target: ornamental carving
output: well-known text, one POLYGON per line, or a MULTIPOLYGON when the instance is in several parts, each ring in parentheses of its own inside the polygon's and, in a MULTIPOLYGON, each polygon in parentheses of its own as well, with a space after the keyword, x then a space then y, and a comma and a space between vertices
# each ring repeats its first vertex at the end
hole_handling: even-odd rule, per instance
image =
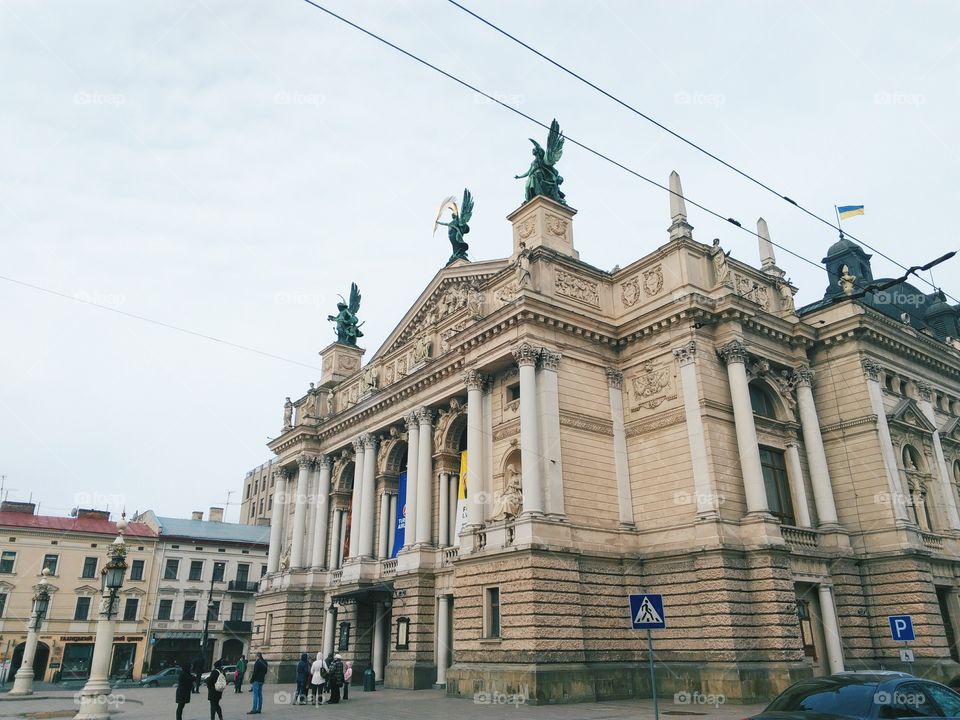
POLYGON ((555 290, 557 294, 593 306, 599 307, 599 284, 558 269, 555 281, 555 290))
POLYGON ((659 406, 671 396, 673 375, 670 366, 656 364, 652 361, 648 361, 642 364, 640 374, 632 378, 632 386, 634 399, 633 406, 634 411, 641 408, 653 409, 659 406))
POLYGON ((519 431, 519 420, 517 419, 501 425, 493 431, 493 441, 501 441, 516 435, 519 431))
POLYGON ((757 282, 750 277, 738 274, 735 274, 735 287, 738 294, 746 299, 759 305, 763 310, 769 310, 769 297, 768 288, 764 285, 757 282))
POLYGON ((564 237, 566 233, 568 222, 564 219, 547 213, 546 218, 546 229, 548 234, 560 237, 564 237))
POLYGON ((624 378, 623 372, 617 369, 608 367, 605 371, 609 387, 618 389, 622 389, 624 378))
POLYGON ((384 374, 384 381, 385 385, 389 385, 393 383, 395 378, 395 367, 392 363, 385 367, 384 374))
POLYGON ((695 360, 696 345, 695 341, 692 340, 679 348, 674 349, 672 353, 681 366, 691 363, 695 360))
POLYGON ((532 235, 535 229, 535 222, 534 218, 527 218, 519 223, 517 229, 518 234, 521 239, 527 239, 532 235))
POLYGON ((541 349, 533 346, 529 343, 525 342, 520 345, 511 351, 514 358, 519 366, 530 365, 535 365, 541 353, 541 349))
POLYGON ((462 376, 463 381, 468 390, 483 390, 488 379, 486 375, 475 369, 471 369, 464 372, 462 376))
POLYGON ((880 378, 880 373, 882 370, 882 366, 875 361, 869 358, 865 358, 861 361, 866 379, 879 382, 880 378))
POLYGON ((546 370, 556 372, 559 367, 559 363, 562 358, 562 354, 557 351, 552 351, 545 348, 541 350, 541 367, 546 370))
POLYGON ((511 303, 516 299, 519 293, 517 283, 511 282, 494 291, 494 299, 502 306, 511 303))
POLYGON ((629 308, 636 304, 641 295, 641 290, 638 278, 635 277, 621 284, 621 299, 625 307, 629 308))
POLYGON ((662 414, 649 420, 639 423, 632 424, 626 428, 625 433, 626 437, 630 438, 667 427, 685 422, 685 416, 683 410, 662 414))
POLYGON ((451 424, 458 417, 465 411, 465 406, 455 398, 450 401, 449 409, 440 409, 438 414, 434 432, 434 450, 438 451, 444 446, 444 442, 447 438, 451 424))
POLYGON ((446 329, 441 335, 440 350, 445 353, 450 349, 450 343, 453 337, 474 323, 472 319, 463 319, 446 329))
POLYGON ((654 296, 662 290, 664 282, 661 265, 657 265, 643 273, 643 288, 648 298, 654 296))
POLYGON ((746 347, 742 340, 734 339, 716 351, 725 364, 736 363, 745 363, 747 356, 746 347))
POLYGON ((359 359, 356 355, 338 354, 338 363, 339 369, 351 372, 359 368, 359 359))
POLYGON ((580 430, 608 436, 613 436, 613 428, 611 423, 602 420, 579 415, 560 413, 560 425, 580 430))

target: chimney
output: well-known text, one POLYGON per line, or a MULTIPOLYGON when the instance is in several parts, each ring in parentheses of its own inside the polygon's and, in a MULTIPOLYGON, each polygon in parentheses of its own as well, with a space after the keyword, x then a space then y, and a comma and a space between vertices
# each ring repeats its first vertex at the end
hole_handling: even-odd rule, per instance
POLYGON ((3 501, 0 505, 0 512, 15 512, 27 514, 34 514, 36 508, 35 504, 29 502, 7 501, 3 501))
POLYGON ((212 522, 223 522, 223 517, 224 509, 217 507, 210 507, 209 512, 209 520, 212 522))
POLYGON ((203 515, 202 511, 193 511, 191 514, 191 519, 194 520, 201 520, 203 519, 203 515))

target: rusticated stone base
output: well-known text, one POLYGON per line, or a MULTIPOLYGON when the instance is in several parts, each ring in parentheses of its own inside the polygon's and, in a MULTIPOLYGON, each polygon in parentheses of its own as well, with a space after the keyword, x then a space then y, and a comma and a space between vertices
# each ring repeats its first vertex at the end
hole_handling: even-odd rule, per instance
MULTIPOLYGON (((649 669, 645 663, 554 664, 475 664, 457 663, 447 673, 447 696, 465 698, 486 704, 527 704, 538 705, 604 701, 633 698, 647 698, 651 697, 649 669)), ((796 681, 812 676, 808 665, 772 664, 721 664, 670 663, 669 667, 659 666, 655 667, 658 697, 672 699, 678 694, 723 696, 725 702, 750 703, 768 700, 796 681)))
POLYGON ((389 662, 385 667, 384 687, 398 689, 411 689, 416 690, 433 688, 437 677, 437 668, 435 664, 399 660, 389 662))

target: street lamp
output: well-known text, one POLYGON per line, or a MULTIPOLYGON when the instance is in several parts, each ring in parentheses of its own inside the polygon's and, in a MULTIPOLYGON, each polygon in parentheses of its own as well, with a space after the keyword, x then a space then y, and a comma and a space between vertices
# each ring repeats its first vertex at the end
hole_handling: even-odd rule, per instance
POLYGON ((80 708, 75 720, 107 720, 109 716, 108 705, 111 688, 109 682, 109 667, 113 646, 115 623, 113 617, 116 613, 114 606, 118 599, 127 568, 126 559, 126 547, 122 538, 128 524, 124 514, 116 524, 118 535, 108 550, 109 562, 101 571, 101 591, 102 597, 89 679, 80 694, 80 708))
POLYGON ((215 570, 213 575, 212 575, 208 592, 205 621, 201 640, 200 653, 200 669, 201 673, 208 668, 206 654, 208 639, 210 618, 214 603, 212 599, 212 595, 216 574, 215 570))
POLYGON ((33 610, 28 626, 28 633, 23 655, 21 665, 16 675, 14 685, 8 695, 29 695, 33 693, 34 670, 33 666, 40 628, 49 606, 49 594, 47 577, 50 573, 49 568, 44 568, 33 599, 33 610))

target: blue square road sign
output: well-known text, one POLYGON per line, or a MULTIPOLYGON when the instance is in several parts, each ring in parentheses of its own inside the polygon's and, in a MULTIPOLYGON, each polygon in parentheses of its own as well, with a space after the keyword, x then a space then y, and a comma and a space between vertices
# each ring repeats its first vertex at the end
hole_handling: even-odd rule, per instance
POLYGON ((665 629, 665 620, 663 608, 663 599, 661 594, 633 594, 629 595, 632 629, 665 629))
POLYGON ((888 620, 893 640, 900 642, 907 642, 915 640, 915 634, 911 616, 907 615, 901 615, 897 616, 888 616, 888 620))

